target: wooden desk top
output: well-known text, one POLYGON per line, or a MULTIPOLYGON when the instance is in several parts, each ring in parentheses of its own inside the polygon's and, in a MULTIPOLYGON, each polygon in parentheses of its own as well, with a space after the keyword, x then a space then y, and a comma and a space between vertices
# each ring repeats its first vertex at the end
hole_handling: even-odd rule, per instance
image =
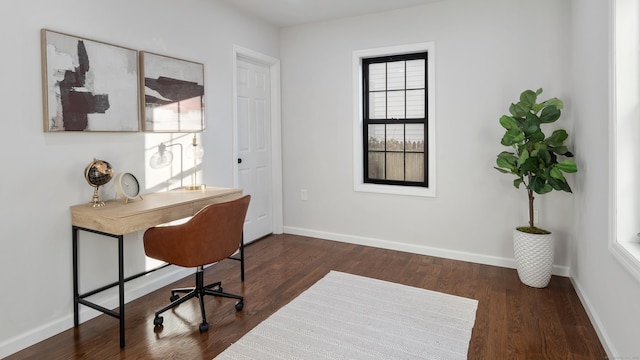
POLYGON ((95 208, 88 204, 83 204, 71 206, 72 225, 116 235, 122 235, 133 232, 147 229, 151 227, 187 217, 192 216, 206 205, 233 200, 242 197, 242 189, 208 187, 203 190, 188 190, 180 189, 164 192, 143 195, 143 200, 138 199, 130 201, 126 204, 122 199, 105 201, 105 206, 95 208))

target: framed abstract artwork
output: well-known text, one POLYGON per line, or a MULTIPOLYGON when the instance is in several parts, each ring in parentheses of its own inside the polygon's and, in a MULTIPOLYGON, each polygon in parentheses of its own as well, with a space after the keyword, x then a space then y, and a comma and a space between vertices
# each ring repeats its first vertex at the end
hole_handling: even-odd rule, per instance
POLYGON ((139 109, 139 81, 137 51, 126 48, 45 29, 41 29, 44 132, 94 131, 127 131, 134 132, 140 130, 139 109))
POLYGON ((140 51, 140 57, 141 101, 144 105, 142 107, 143 130, 149 132, 202 132, 205 128, 204 105, 204 64, 193 62, 147 52, 140 51))

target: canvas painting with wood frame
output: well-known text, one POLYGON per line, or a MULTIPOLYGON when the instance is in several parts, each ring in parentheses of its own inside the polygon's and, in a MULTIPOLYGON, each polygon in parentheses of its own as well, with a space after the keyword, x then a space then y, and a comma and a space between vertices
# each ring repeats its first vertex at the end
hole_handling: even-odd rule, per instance
POLYGON ((140 52, 141 82, 141 101, 145 104, 142 108, 143 130, 149 132, 201 132, 205 129, 204 110, 204 64, 193 62, 147 52, 140 52))
POLYGON ((140 130, 138 96, 139 91, 137 51, 126 48, 45 29, 41 29, 44 132, 95 131, 129 131, 134 132, 140 130))

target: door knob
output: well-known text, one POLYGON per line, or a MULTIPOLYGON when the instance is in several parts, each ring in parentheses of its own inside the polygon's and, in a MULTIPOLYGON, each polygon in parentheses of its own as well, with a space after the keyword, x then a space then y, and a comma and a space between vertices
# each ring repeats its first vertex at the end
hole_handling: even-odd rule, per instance
POLYGON ((240 158, 238 158, 237 161, 238 164, 242 163, 242 159, 240 158))

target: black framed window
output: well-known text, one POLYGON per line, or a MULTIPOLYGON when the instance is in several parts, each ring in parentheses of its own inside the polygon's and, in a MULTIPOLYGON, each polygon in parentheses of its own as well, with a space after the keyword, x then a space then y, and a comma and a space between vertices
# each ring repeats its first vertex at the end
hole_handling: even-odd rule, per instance
POLYGON ((428 56, 427 52, 387 56, 362 59, 363 83, 363 125, 364 183, 428 187, 428 164, 427 123, 428 119, 427 86, 427 66, 428 56))

